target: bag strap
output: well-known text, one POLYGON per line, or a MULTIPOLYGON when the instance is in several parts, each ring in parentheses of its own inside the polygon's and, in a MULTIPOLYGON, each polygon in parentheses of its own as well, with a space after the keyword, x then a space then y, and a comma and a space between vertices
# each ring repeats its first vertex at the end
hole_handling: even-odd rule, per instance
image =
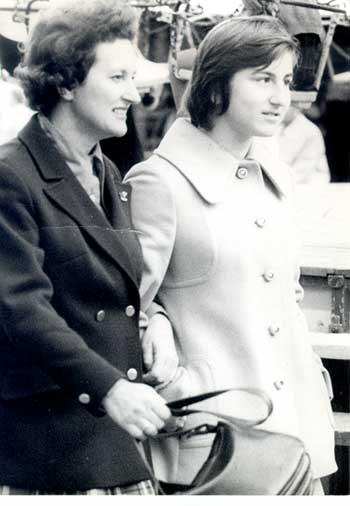
MULTIPOLYGON (((273 410, 273 406, 272 401, 264 390, 253 388, 230 388, 232 389, 218 390, 194 396, 185 398, 167 403, 168 406, 173 416, 185 416, 198 413, 203 413, 212 415, 221 420, 225 423, 237 429, 253 427, 262 423, 268 419, 273 410), (201 409, 183 409, 188 406, 211 398, 229 392, 241 392, 256 396, 266 405, 266 413, 263 417, 249 420, 201 409)), ((165 493, 154 473, 151 453, 148 440, 143 443, 143 452, 139 446, 139 443, 135 442, 136 447, 140 454, 145 466, 152 478, 154 485, 156 494, 164 495, 165 493)), ((194 428, 185 430, 177 430, 166 432, 161 432, 149 439, 157 439, 168 438, 174 436, 180 436, 204 433, 215 432, 217 427, 207 424, 203 424, 194 428)))
MULTIPOLYGON (((178 400, 167 403, 172 415, 180 417, 198 413, 203 413, 215 416, 215 417, 224 421, 237 428, 247 428, 259 425, 265 422, 270 416, 273 410, 273 404, 271 399, 264 390, 254 388, 231 388, 233 389, 218 390, 199 395, 178 400), (184 409, 188 406, 228 392, 241 392, 256 396, 262 401, 266 408, 266 414, 260 418, 248 419, 236 417, 203 409, 184 409)), ((180 431, 174 431, 175 434, 179 434, 180 431)))

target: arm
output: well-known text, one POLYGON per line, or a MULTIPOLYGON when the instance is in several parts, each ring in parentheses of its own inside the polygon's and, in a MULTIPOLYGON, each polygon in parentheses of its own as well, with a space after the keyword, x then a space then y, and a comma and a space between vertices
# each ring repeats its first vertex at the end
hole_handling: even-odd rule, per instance
POLYGON ((176 232, 176 209, 174 197, 172 191, 162 179, 161 173, 164 166, 153 166, 151 161, 158 158, 154 156, 151 160, 137 165, 127 173, 125 182, 132 185, 131 211, 133 225, 138 233, 138 237, 141 243, 144 260, 144 267, 140 289, 142 310, 147 313, 151 310, 151 306, 162 284, 167 271, 174 248, 176 232))
POLYGON ((132 195, 131 204, 133 224, 139 233, 139 238, 142 246, 144 262, 144 270, 140 289, 142 309, 144 313, 141 319, 142 344, 144 353, 144 362, 148 371, 143 380, 154 385, 161 385, 170 382, 176 371, 178 360, 174 343, 172 328, 165 311, 154 299, 162 285, 174 247, 176 230, 176 212, 174 198, 170 190, 160 177, 161 169, 154 171, 149 161, 133 168, 127 175, 126 181, 132 185, 132 195))
POLYGON ((161 397, 149 387, 130 383, 124 379, 124 374, 88 346, 82 337, 67 325, 66 321, 60 316, 52 305, 53 285, 43 269, 45 252, 40 246, 39 230, 35 218, 35 209, 28 189, 12 170, 0 165, 0 235, 2 239, 2 246, 0 250, 0 268, 2 272, 0 287, 0 326, 4 349, 13 349, 13 364, 17 357, 34 368, 43 370, 58 385, 78 400, 81 393, 87 393, 91 400, 86 406, 94 415, 102 414, 100 408, 103 400, 108 414, 123 428, 133 435, 135 422, 130 412, 138 414, 146 432, 158 428, 162 420, 170 415, 161 397), (127 415, 126 419, 115 415, 116 410, 121 413, 124 409, 127 415), (125 390, 127 390, 129 399, 125 400, 125 390), (113 388, 113 395, 109 393, 113 388))

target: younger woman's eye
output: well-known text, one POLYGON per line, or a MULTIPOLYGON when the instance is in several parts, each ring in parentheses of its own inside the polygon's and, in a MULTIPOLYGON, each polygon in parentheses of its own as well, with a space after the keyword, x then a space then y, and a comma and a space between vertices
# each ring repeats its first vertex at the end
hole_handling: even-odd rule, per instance
POLYGON ((122 79, 123 78, 123 74, 116 74, 112 76, 112 79, 118 81, 122 79))

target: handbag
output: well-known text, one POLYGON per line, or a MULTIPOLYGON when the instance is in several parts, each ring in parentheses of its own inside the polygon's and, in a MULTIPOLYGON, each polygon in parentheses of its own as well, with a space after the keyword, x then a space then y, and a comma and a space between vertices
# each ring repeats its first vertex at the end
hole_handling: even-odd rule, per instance
POLYGON ((271 399, 261 389, 246 389, 233 389, 216 391, 167 403, 174 416, 186 416, 196 413, 203 413, 214 415, 218 420, 217 424, 204 424, 190 429, 159 433, 155 438, 177 437, 182 438, 194 438, 199 435, 211 433, 215 435, 209 455, 190 485, 160 482, 155 478, 150 461, 147 466, 153 477, 157 493, 161 495, 313 495, 313 480, 310 459, 301 440, 294 436, 255 428, 262 423, 271 415, 273 408, 271 399), (187 408, 193 404, 229 391, 239 391, 257 396, 265 403, 267 414, 260 419, 248 420, 200 409, 187 408))

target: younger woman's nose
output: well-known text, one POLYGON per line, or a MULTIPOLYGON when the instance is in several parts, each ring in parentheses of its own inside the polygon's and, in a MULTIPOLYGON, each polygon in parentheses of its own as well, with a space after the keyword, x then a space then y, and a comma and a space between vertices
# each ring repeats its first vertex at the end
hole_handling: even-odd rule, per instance
POLYGON ((291 92, 289 86, 284 83, 280 84, 276 84, 271 94, 270 99, 271 104, 282 106, 289 106, 291 99, 291 92))

